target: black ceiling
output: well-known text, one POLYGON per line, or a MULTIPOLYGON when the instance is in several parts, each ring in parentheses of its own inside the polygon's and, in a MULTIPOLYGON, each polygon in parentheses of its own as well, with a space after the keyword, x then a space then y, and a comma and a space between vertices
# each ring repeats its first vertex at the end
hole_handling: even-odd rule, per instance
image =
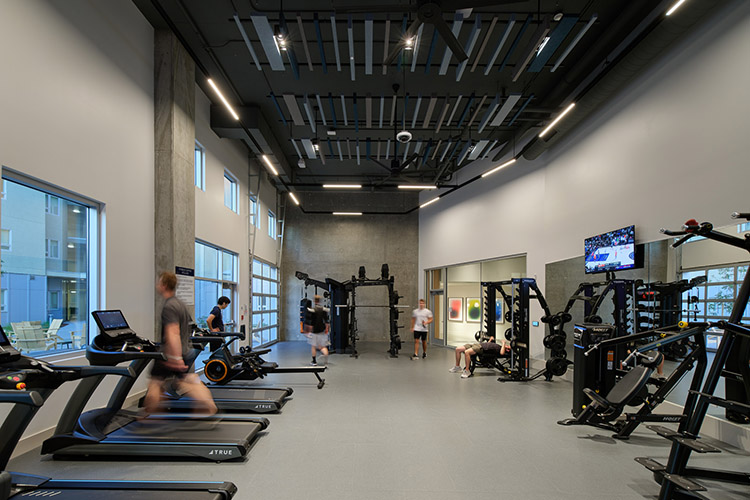
MULTIPOLYGON (((477 158, 505 159, 517 152, 571 102, 581 97, 663 18, 664 6, 672 3, 649 0, 546 0, 513 2, 461 12, 446 11, 441 15, 469 56, 461 64, 432 24, 423 24, 414 50, 403 50, 388 67, 382 64, 387 54, 404 42, 404 33, 417 15, 401 12, 411 5, 426 3, 401 1, 392 6, 354 0, 302 0, 281 2, 229 0, 135 0, 153 24, 170 26, 195 58, 201 74, 198 80, 213 100, 202 76, 211 76, 235 106, 258 106, 280 148, 272 152, 283 169, 281 182, 297 191, 314 190, 323 183, 356 182, 374 189, 390 190, 403 183, 453 185, 455 172, 477 158), (268 34, 284 35, 288 48, 269 59, 263 45, 274 38, 268 34), (396 131, 409 130, 413 137, 408 144, 395 144, 396 131), (395 153, 400 161, 413 159, 406 169, 391 164, 395 153), (548 37, 547 45, 539 52, 539 42, 548 37), (307 151, 316 142, 319 152, 307 151), (301 156, 307 168, 297 167, 301 156), (244 36, 256 54, 254 60, 244 36)), ((486 5, 494 2, 445 0, 443 5, 486 5)))

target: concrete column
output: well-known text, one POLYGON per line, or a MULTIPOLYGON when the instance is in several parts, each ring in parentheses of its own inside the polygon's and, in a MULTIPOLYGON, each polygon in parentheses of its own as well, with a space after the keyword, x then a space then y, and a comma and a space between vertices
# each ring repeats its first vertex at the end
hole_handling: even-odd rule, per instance
MULTIPOLYGON (((194 161, 195 127, 195 63, 171 31, 157 30, 155 36, 155 90, 154 94, 155 138, 155 275, 163 271, 174 271, 176 265, 194 269, 195 218, 194 161)), ((161 308, 161 299, 157 296, 156 310, 158 319, 161 308)))

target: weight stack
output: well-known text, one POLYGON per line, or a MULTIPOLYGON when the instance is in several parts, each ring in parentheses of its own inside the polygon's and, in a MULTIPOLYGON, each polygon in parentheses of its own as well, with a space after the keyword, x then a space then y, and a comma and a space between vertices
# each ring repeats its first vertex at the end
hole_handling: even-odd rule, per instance
POLYGON ((575 417, 590 403, 589 398, 583 392, 583 388, 589 388, 601 394, 605 395, 614 384, 616 365, 614 361, 614 349, 608 349, 603 352, 600 348, 586 356, 583 354, 595 344, 615 337, 616 326, 607 324, 583 324, 574 326, 574 380, 572 413, 575 417))

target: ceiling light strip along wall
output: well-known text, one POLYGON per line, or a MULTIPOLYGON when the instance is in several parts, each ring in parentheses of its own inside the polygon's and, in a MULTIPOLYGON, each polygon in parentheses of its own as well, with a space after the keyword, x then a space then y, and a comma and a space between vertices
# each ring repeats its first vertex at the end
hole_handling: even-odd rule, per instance
POLYGON ((469 57, 463 61, 460 62, 456 70, 456 82, 460 81, 461 78, 468 64, 469 59, 480 34, 481 32, 481 17, 478 12, 475 16, 475 21, 464 49, 465 52, 469 57))
POLYGON ((268 167, 271 172, 274 176, 278 176, 279 175, 277 170, 274 166, 270 160, 267 155, 262 155, 261 157, 268 167))
POLYGON ((498 16, 494 16, 487 31, 486 32, 482 42, 471 67, 469 72, 474 72, 482 55, 488 44, 490 38, 493 32, 495 26, 498 20, 498 16))
MULTIPOLYGON (((332 13, 330 17, 331 22, 332 38, 334 49, 335 59, 338 73, 342 71, 338 40, 338 36, 336 24, 335 14, 332 13)), ((324 55, 324 51, 322 45, 322 38, 320 44, 321 49, 324 55)))
POLYGON ((481 173, 481 178, 484 178, 495 173, 500 170, 515 163, 517 159, 513 158, 512 159, 482 174, 481 173))
POLYGON ((685 0, 679 0, 666 12, 666 14, 664 15, 669 16, 673 13, 683 4, 685 0))
POLYGON ((422 204, 421 204, 419 208, 423 208, 432 204, 436 202, 440 199, 440 196, 436 196, 438 197, 433 198, 430 200, 422 204))
POLYGON ((495 50, 486 67, 484 73, 485 76, 487 76, 499 55, 505 43, 506 42, 515 23, 515 13, 509 19, 505 29, 499 40, 495 50))
MULTIPOLYGON (((321 59, 322 69, 324 74, 327 74, 327 64, 325 56, 325 52, 323 42, 322 34, 319 17, 316 12, 313 17, 313 21, 315 30, 317 43, 321 59)), ((337 57, 338 59, 338 45, 336 42, 336 37, 335 26, 334 24, 333 33, 334 46, 336 50, 337 57)), ((335 22, 332 15, 332 22, 335 23, 335 22)), ((307 52, 307 47, 305 44, 305 49, 307 52)), ((309 52, 308 55, 309 58, 309 52)), ((312 66, 311 69, 312 72, 312 66)), ((340 66, 339 69, 340 72, 340 66)))
POLYGON ((275 40, 274 32, 265 14, 260 14, 254 13, 250 17, 265 53, 270 66, 273 71, 284 71, 285 67, 277 44, 275 40))
POLYGON ((219 89, 218 87, 211 78, 208 78, 207 81, 226 108, 234 119, 238 121, 240 119, 238 115, 219 89))
POLYGON ((303 48, 306 58, 309 71, 312 72, 314 71, 313 67, 310 53, 302 19, 299 13, 296 17, 298 28, 302 40, 303 48))
POLYGON ((283 99, 287 107, 293 122, 297 126, 304 126, 305 124, 302 114, 297 102, 295 94, 283 94, 283 99))
POLYGON ((363 185, 359 184, 323 184, 322 188, 331 189, 361 189, 363 185))
POLYGON ((372 75, 373 61, 373 18, 372 14, 366 14, 364 23, 365 25, 365 75, 372 75))
POLYGON ((327 126, 327 122, 320 96, 319 94, 316 94, 316 97, 318 108, 322 122, 324 126, 327 126))
MULTIPOLYGON (((444 54, 439 71, 439 75, 446 75, 448 67, 451 59, 452 53, 451 49, 447 45, 444 54)), ((456 11, 454 18, 452 29, 453 34, 458 40, 464 17, 462 13, 456 11)))
POLYGON ((598 18, 598 14, 593 14, 591 19, 588 22, 575 37, 567 47, 558 59, 554 65, 549 72, 555 72, 560 65, 580 41, 586 33, 598 18))
POLYGON ((364 214, 361 212, 332 212, 332 215, 347 216, 360 216, 364 214))
POLYGON ((500 126, 514 107, 522 97, 521 94, 510 94, 506 99, 502 106, 491 122, 489 126, 495 127, 500 126))
POLYGON ((408 184, 397 185, 399 189, 421 190, 429 190, 436 189, 436 185, 428 185, 408 184))
POLYGON ((353 32, 353 24, 352 15, 348 16, 347 27, 348 43, 349 53, 350 73, 351 81, 355 81, 356 77, 355 68, 354 39, 353 32))
POLYGON ((420 24, 415 37, 414 36, 412 61, 411 68, 411 72, 415 72, 417 61, 418 59, 420 42, 422 38, 422 34, 424 26, 424 24, 420 24))
POLYGON ((389 53, 388 51, 390 31, 390 25, 391 21, 387 16, 385 23, 384 42, 384 47, 382 69, 382 74, 385 75, 387 74, 387 66, 385 62, 388 58, 389 53))
POLYGON ((550 31, 550 15, 548 14, 543 18, 521 56, 520 63, 515 65, 512 81, 516 82, 525 69, 528 64, 534 56, 541 43, 550 31))
POLYGON ((235 23, 252 58, 254 63, 258 70, 262 71, 262 68, 257 56, 257 55, 237 13, 236 12, 233 16, 235 23))
POLYGON ((574 102, 568 105, 545 129, 539 133, 538 138, 542 138, 549 133, 558 122, 565 116, 576 106, 574 102))
POLYGON ((296 197, 290 190, 288 193, 292 200, 295 204, 295 205, 299 206, 300 204, 299 200, 296 197))

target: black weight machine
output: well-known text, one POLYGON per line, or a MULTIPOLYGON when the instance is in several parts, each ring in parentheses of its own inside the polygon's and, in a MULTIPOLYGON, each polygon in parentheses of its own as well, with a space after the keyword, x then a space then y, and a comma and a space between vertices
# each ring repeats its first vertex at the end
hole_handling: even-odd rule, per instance
MULTIPOLYGON (((533 375, 529 372, 529 354, 530 300, 537 299, 545 314, 544 318, 551 318, 552 316, 544 296, 533 278, 514 278, 510 280, 480 283, 484 290, 485 329, 487 337, 493 337, 497 339, 496 302, 499 293, 506 307, 504 318, 511 323, 511 327, 505 330, 504 335, 505 339, 510 341, 510 355, 502 362, 491 362, 493 366, 504 372, 497 380, 502 382, 511 381, 532 381, 544 375, 546 381, 551 381, 553 376, 561 376, 565 373, 570 362, 561 355, 547 360, 545 368, 533 375)), ((551 331, 554 326, 549 325, 551 331)))
POLYGON ((573 418, 557 421, 561 425, 588 425, 613 431, 613 438, 627 439, 642 422, 664 422, 679 423, 681 430, 687 423, 686 414, 695 406, 696 397, 689 393, 682 414, 657 414, 653 413, 685 375, 695 368, 689 389, 699 390, 707 365, 705 338, 706 323, 689 324, 681 321, 678 325, 638 333, 623 337, 616 337, 616 326, 605 324, 590 324, 576 325, 574 332, 575 345, 574 364, 573 418), (666 380, 651 379, 652 372, 663 360, 663 355, 645 355, 678 342, 686 344, 686 353, 683 360, 666 380), (622 361, 625 367, 632 360, 641 361, 648 371, 639 367, 638 375, 631 375, 632 370, 621 370, 615 355, 618 348, 624 346, 631 353, 622 361), (625 405, 641 407, 634 413, 623 413, 625 405), (652 394, 648 390, 646 384, 656 385, 656 389, 652 394))
MULTIPOLYGON (((338 353, 348 353, 355 358, 359 357, 356 347, 358 336, 356 312, 357 307, 387 307, 389 311, 389 333, 390 343, 388 351, 391 357, 398 357, 398 353, 402 346, 402 342, 398 330, 404 327, 398 325, 399 316, 407 306, 398 306, 399 298, 402 298, 394 288, 394 277, 390 275, 388 264, 382 264, 381 269, 381 277, 376 279, 367 278, 365 267, 360 265, 357 276, 352 275, 351 280, 340 282, 327 277, 325 282, 311 278, 305 273, 297 271, 294 276, 305 282, 305 286, 313 285, 327 290, 331 300, 331 322, 330 333, 332 350, 338 353), (388 306, 365 306, 356 304, 356 291, 358 287, 386 286, 388 290, 388 306)), ((304 323, 310 304, 303 299, 300 312, 301 322, 304 323)))
MULTIPOLYGON (((700 432, 710 404, 725 408, 728 419, 743 422, 750 421, 750 331, 741 321, 750 298, 750 272, 746 274, 736 298, 729 318, 711 325, 723 330, 722 338, 701 390, 689 391, 697 400, 693 408, 686 408, 687 423, 679 432, 659 425, 648 427, 673 443, 666 465, 650 458, 640 457, 634 459, 653 473, 655 479, 661 486, 658 500, 683 499, 700 499, 707 498, 699 493, 707 488, 693 480, 694 478, 733 483, 750 487, 750 473, 743 471, 731 471, 688 466, 692 453, 715 453, 721 451, 700 439, 700 432), (726 380, 726 398, 720 398, 714 393, 722 376, 726 380)), ((676 247, 695 236, 701 236, 750 252, 750 237, 746 234, 744 238, 714 231, 713 225, 708 222, 699 223, 692 219, 685 223, 681 231, 661 230, 668 236, 683 236, 671 246, 676 247)), ((750 213, 733 213, 732 218, 750 221, 750 213)))

